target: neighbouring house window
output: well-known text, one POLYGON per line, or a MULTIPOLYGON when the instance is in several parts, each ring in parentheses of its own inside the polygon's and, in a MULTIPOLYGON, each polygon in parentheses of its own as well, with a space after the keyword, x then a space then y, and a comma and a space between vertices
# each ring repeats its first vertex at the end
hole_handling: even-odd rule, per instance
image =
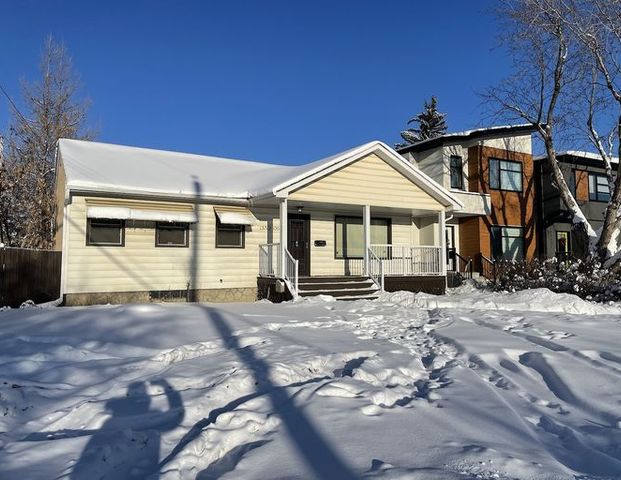
POLYGON ((189 224, 185 223, 158 223, 156 225, 156 247, 188 247, 189 243, 189 224))
POLYGON ((498 258, 510 260, 522 260, 524 257, 524 245, 523 228, 517 227, 491 226, 492 255, 494 259, 498 258))
POLYGON ((589 200, 596 201, 607 202, 611 199, 610 190, 607 177, 604 175, 592 173, 589 173, 589 200))
POLYGON ((461 156, 450 156, 450 176, 451 188, 463 190, 463 162, 461 156))
POLYGON ((556 251, 557 257, 560 253, 561 255, 570 253, 570 232, 566 231, 556 231, 556 251))
POLYGON ((491 158, 489 161, 489 180, 490 188, 499 190, 516 191, 522 192, 522 177, 523 167, 521 162, 502 160, 491 158))
POLYGON ((107 219, 88 219, 87 226, 87 233, 86 244, 96 246, 124 246, 124 229, 125 225, 123 220, 107 219))
POLYGON ((573 170, 572 174, 569 177, 569 182, 568 186, 571 193, 574 197, 575 199, 576 195, 576 188, 578 181, 577 176, 579 171, 573 170))
POLYGON ((245 225, 223 224, 216 218, 216 248, 244 248, 245 244, 245 225))
MULTIPOLYGON (((335 257, 347 259, 364 257, 364 234, 363 221, 362 217, 351 217, 339 216, 335 218, 335 257)), ((389 219, 379 218, 371 218, 371 244, 380 245, 388 245, 391 241, 391 227, 389 219)))

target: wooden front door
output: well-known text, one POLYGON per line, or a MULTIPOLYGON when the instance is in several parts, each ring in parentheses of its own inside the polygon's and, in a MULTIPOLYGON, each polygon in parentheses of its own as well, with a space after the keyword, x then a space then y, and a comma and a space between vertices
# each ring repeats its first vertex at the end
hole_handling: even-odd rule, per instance
POLYGON ((288 236, 288 249, 292 256, 299 261, 299 276, 310 276, 310 217, 307 215, 289 215, 288 236))

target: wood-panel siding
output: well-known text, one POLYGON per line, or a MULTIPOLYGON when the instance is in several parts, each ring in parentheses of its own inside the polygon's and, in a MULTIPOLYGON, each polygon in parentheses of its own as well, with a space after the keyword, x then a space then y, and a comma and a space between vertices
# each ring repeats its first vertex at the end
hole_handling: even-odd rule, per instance
POLYGON ((576 200, 579 202, 584 202, 589 201, 589 193, 588 172, 585 170, 574 170, 575 180, 575 184, 576 200))
MULTIPOLYGON (((360 274, 362 260, 354 259, 343 259, 335 258, 335 214, 330 212, 316 212, 311 214, 311 274, 316 276, 331 275, 360 274), (317 248, 314 244, 315 240, 326 240, 326 246, 317 248)), ((392 244, 416 244, 417 234, 416 226, 412 222, 410 216, 391 216, 392 244)), ((362 217, 362 208, 360 213, 342 214, 362 217)), ((377 217, 387 218, 384 214, 377 217)), ((376 217, 372 210, 372 217, 376 217)))
POLYGON ((439 211, 445 209, 439 202, 381 159, 376 154, 371 154, 357 161, 290 194, 289 198, 293 200, 328 202, 352 205, 363 205, 367 204, 378 206, 400 208, 421 209, 439 211))
MULTIPOLYGON (((536 194, 534 172, 534 163, 531 154, 518 152, 483 146, 473 146, 468 149, 468 182, 470 191, 489 193, 491 198, 491 210, 490 215, 478 218, 479 234, 479 252, 490 257, 491 251, 490 227, 494 225, 521 226, 524 230, 525 252, 527 258, 533 258, 536 253, 536 231, 535 198, 536 194), (522 192, 502 191, 489 188, 489 158, 505 159, 522 163, 523 171, 522 183, 523 187, 522 192)), ((465 230, 471 229, 474 222, 470 222, 465 230)), ((464 249, 460 254, 464 255, 464 249)))

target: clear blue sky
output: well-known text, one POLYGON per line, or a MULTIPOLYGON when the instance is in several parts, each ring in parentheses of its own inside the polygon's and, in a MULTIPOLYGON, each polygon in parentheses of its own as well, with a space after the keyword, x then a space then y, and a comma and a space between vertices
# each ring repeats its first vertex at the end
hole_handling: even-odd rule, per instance
MULTIPOLYGON (((39 56, 45 37, 50 34, 64 42, 70 51, 86 92, 92 101, 89 123, 97 128, 100 141, 280 163, 304 163, 376 138, 394 145, 408 118, 422 109, 423 100, 433 94, 438 96, 440 109, 448 114, 449 130, 460 130, 482 125, 483 111, 478 93, 507 74, 508 61, 496 45, 496 26, 489 12, 494 0, 394 1, 335 0, 305 1, 120 1, 0 0, 3 21, 0 30, 0 82, 15 98, 19 98, 19 79, 36 77, 39 56)), ((2 97, 0 101, 0 132, 8 126, 8 104, 2 97)))

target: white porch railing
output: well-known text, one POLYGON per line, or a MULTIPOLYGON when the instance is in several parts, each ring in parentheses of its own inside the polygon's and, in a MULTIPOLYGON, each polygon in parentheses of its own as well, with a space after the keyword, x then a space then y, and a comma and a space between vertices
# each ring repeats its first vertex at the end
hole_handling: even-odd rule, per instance
POLYGON ((284 281, 289 283, 288 284, 290 290, 294 298, 298 296, 298 281, 299 263, 297 259, 294 259, 290 252, 285 248, 285 268, 283 274, 284 281))
POLYGON ((372 248, 369 248, 368 251, 369 264, 369 268, 367 274, 376 285, 380 291, 384 291, 384 271, 383 262, 374 252, 372 248))
POLYGON ((294 298, 298 296, 299 272, 299 264, 298 260, 294 259, 289 251, 285 248, 285 268, 283 269, 281 263, 282 263, 281 246, 276 242, 271 244, 263 244, 259 245, 259 275, 267 277, 279 277, 283 279, 287 285, 294 298))
POLYGON ((382 262, 384 275, 443 275, 444 271, 441 259, 441 247, 437 246, 418 246, 394 244, 375 244, 370 246, 370 251, 382 262))
POLYGON ((276 243, 264 244, 259 245, 259 276, 279 276, 281 270, 280 265, 281 261, 280 248, 280 244, 276 243))

